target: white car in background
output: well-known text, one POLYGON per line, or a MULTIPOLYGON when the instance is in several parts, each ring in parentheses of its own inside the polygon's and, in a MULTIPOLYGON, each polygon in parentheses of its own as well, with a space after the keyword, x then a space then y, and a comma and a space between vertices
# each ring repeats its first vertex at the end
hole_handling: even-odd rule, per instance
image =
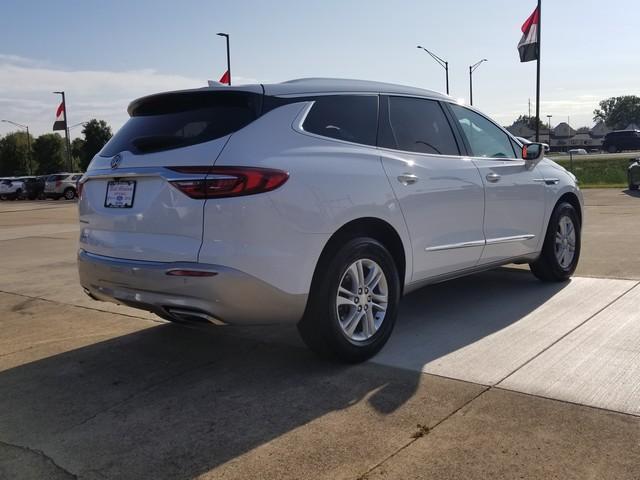
POLYGON ((44 189, 44 194, 46 198, 57 199, 63 198, 67 200, 73 200, 77 195, 77 184, 83 174, 81 173, 59 173, 50 175, 46 178, 44 189))
POLYGON ((5 200, 13 200, 18 199, 22 197, 25 191, 25 187, 23 179, 9 178, 4 179, 0 180, 0 199, 5 200))
POLYGON ((164 93, 138 99, 129 106, 130 119, 93 160, 80 183, 80 246, 78 261, 81 285, 90 297, 148 310, 172 321, 232 324, 296 323, 305 342, 319 354, 351 362, 365 360, 380 350, 391 334, 402 295, 432 283, 512 263, 528 263, 538 279, 563 282, 573 274, 579 258, 583 199, 572 174, 543 156, 542 144, 520 145, 507 131, 480 112, 432 91, 374 82, 328 79, 304 79, 276 84, 210 88, 164 93))

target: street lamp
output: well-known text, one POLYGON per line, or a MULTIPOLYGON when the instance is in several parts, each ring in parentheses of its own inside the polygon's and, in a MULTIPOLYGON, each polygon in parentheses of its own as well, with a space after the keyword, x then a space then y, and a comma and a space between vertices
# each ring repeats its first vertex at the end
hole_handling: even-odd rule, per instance
POLYGON ((473 105, 473 90, 472 75, 475 70, 484 62, 489 61, 486 59, 482 59, 473 65, 469 66, 469 71, 470 93, 470 105, 473 105))
POLYGON ((549 148, 551 148, 551 121, 552 115, 547 115, 548 121, 548 130, 549 144, 549 148))
POLYGON ((76 127, 81 126, 81 125, 84 126, 88 123, 90 123, 87 121, 83 121, 85 122, 80 122, 69 127, 68 129, 71 130, 76 127))
POLYGON ((32 175, 31 153, 30 138, 29 128, 27 125, 23 125, 12 121, 3 119, 2 122, 8 123, 18 127, 26 129, 27 139, 27 160, 29 175, 32 175))
POLYGON ((437 63, 445 69, 446 77, 446 92, 448 96, 449 94, 449 79, 448 66, 448 62, 439 57, 425 48, 425 47, 418 45, 417 48, 423 50, 429 54, 437 63))
POLYGON ((216 34, 219 36, 224 37, 225 37, 226 41, 227 61, 227 66, 228 84, 230 87, 231 83, 231 76, 230 55, 230 38, 229 34, 220 32, 216 34))

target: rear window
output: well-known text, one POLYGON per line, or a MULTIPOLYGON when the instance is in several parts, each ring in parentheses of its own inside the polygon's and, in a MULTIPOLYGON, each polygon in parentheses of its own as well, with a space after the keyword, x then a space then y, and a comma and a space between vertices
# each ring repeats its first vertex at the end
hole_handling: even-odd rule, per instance
POLYGON ((202 143, 220 138, 239 130, 250 123, 258 117, 260 110, 261 95, 243 92, 221 92, 199 91, 197 92, 171 93, 152 96, 133 103, 129 108, 130 118, 116 134, 103 148, 99 155, 109 157, 124 151, 130 151, 136 154, 150 153, 202 143))
POLYGON ((64 179, 68 176, 64 174, 53 174, 55 175, 50 175, 47 179, 47 181, 51 182, 55 181, 59 181, 64 179))
POLYGON ((459 155, 459 149, 450 125, 438 101, 415 98, 390 96, 388 100, 387 117, 381 121, 380 146, 387 148, 413 152, 447 155, 459 155))
POLYGON ((378 106, 378 95, 336 95, 319 97, 315 101, 302 126, 305 131, 330 138, 368 145, 376 145, 378 106))

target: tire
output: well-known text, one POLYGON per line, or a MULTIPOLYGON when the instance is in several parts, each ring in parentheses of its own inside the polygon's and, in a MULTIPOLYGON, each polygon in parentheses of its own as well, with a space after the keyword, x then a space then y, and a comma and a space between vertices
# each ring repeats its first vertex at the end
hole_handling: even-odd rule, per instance
POLYGON ((639 185, 631 183, 629 185, 629 190, 634 190, 634 191, 639 189, 639 185))
POLYGON ((617 151, 617 147, 614 145, 609 145, 607 148, 607 152, 610 153, 616 153, 617 151))
POLYGON ((546 282, 562 282, 568 280, 575 271, 579 260, 581 245, 581 227, 578 215, 574 207, 570 203, 562 202, 555 207, 550 219, 540 257, 529 265, 533 274, 539 279, 546 282), (571 245, 573 241, 573 252, 571 252, 571 245), (557 245, 557 239, 562 242, 557 245), (567 255, 562 255, 563 249, 567 255))
POLYGON ((65 189, 63 196, 66 200, 72 200, 75 198, 76 194, 75 190, 74 189, 69 187, 70 188, 65 189))
POLYGON ((379 352, 389 338, 395 323, 400 295, 400 281, 397 267, 393 258, 387 249, 375 239, 364 237, 350 238, 332 255, 328 255, 326 261, 321 260, 317 268, 312 283, 305 313, 298 325, 300 335, 309 348, 324 358, 351 363, 363 362, 379 352), (362 283, 357 277, 367 280, 375 276, 376 267, 384 276, 377 282, 362 283), (386 291, 387 300, 385 312, 377 304, 384 306, 383 298, 386 291), (373 283, 376 284, 369 293, 365 289, 373 283), (362 275, 358 271, 358 262, 362 268, 362 275), (348 295, 347 290, 354 293, 348 295))

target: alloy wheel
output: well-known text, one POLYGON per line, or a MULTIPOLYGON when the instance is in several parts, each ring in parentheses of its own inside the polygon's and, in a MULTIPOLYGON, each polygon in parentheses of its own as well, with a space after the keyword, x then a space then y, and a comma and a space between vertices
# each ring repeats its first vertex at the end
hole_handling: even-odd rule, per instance
POLYGON ((337 293, 336 304, 337 314, 340 326, 344 334, 352 341, 365 341, 372 337, 380 328, 385 319, 388 303, 388 286, 387 279, 381 267, 374 261, 370 259, 359 259, 352 263, 346 270, 341 279, 337 293))

